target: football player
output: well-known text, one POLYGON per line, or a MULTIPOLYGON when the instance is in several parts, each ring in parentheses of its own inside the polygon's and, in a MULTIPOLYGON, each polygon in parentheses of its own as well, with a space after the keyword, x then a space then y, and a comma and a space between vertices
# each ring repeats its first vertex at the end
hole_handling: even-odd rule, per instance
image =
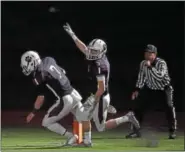
MULTIPOLYGON (((127 122, 131 122, 138 129, 140 128, 139 124, 133 113, 134 112, 129 112, 125 115, 124 116, 106 121, 107 117, 107 113, 110 102, 109 85, 109 83, 110 65, 106 55, 107 50, 107 46, 105 42, 103 40, 99 39, 93 39, 87 47, 75 34, 68 23, 65 23, 67 24, 63 26, 66 32, 70 35, 81 52, 85 55, 88 62, 88 72, 90 72, 92 77, 92 80, 96 80, 94 84, 98 87, 94 95, 94 100, 96 103, 95 109, 93 113, 93 119, 97 128, 98 131, 103 131, 106 129, 110 129, 116 127, 121 124, 127 122)), ((91 132, 86 130, 87 128, 89 131, 91 126, 90 121, 84 126, 84 144, 87 145, 91 145, 91 132)), ((85 102, 83 106, 92 105, 88 103, 90 102, 85 102)))
MULTIPOLYGON (((70 112, 74 114, 76 120, 80 121, 88 121, 90 118, 89 111, 92 111, 92 108, 86 109, 83 106, 81 102, 82 98, 80 94, 72 87, 69 80, 65 74, 65 70, 60 67, 53 58, 49 57, 44 57, 46 58, 41 59, 38 53, 34 51, 27 51, 22 55, 21 60, 21 64, 22 72, 27 76, 31 75, 33 79, 33 83, 37 86, 38 91, 38 95, 34 104, 33 112, 30 112, 26 119, 28 124, 34 117, 37 111, 40 109, 44 102, 44 96, 46 92, 46 88, 50 90, 56 98, 56 100, 52 106, 48 110, 42 121, 42 126, 54 132, 63 136, 67 137, 66 144, 74 144, 78 137, 69 132, 61 125, 57 122, 60 120, 70 113, 70 112)), ((91 97, 87 99, 87 100, 91 100, 91 97)))

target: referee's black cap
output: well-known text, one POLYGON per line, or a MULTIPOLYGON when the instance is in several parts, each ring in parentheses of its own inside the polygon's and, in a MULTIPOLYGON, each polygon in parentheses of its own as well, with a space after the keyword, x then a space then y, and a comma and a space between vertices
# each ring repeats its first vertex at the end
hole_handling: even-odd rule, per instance
POLYGON ((148 52, 157 54, 157 47, 151 44, 148 44, 145 49, 145 52, 148 52))

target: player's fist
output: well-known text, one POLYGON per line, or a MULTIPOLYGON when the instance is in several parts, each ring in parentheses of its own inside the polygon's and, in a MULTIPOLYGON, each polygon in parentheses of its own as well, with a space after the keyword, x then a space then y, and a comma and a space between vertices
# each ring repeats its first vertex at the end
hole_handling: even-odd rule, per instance
POLYGON ((131 99, 134 100, 138 97, 139 93, 138 91, 134 91, 132 94, 131 99))
POLYGON ((64 30, 71 36, 75 34, 74 33, 71 28, 69 24, 67 23, 64 25, 63 26, 64 30))
POLYGON ((31 112, 31 114, 30 112, 26 119, 27 124, 28 123, 32 120, 35 115, 35 114, 31 112))

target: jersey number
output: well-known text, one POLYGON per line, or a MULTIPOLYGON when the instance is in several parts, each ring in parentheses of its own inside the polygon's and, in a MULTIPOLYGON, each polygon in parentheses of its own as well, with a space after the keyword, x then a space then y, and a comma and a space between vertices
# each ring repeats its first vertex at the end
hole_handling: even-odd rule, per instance
POLYGON ((51 65, 49 69, 53 72, 56 72, 59 76, 60 80, 62 78, 61 74, 59 70, 57 70, 55 66, 51 65))

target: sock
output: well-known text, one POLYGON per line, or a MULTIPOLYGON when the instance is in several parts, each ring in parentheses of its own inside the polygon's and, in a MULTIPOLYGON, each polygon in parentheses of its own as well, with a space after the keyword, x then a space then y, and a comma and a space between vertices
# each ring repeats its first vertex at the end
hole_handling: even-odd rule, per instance
POLYGON ((114 119, 108 120, 105 125, 106 129, 111 129, 116 127, 121 124, 129 121, 129 120, 128 116, 124 116, 114 119))
POLYGON ((119 125, 126 122, 129 122, 129 117, 127 116, 123 116, 115 119, 117 125, 119 125))
POLYGON ((73 134, 67 131, 64 127, 57 123, 55 123, 50 125, 47 127, 50 131, 51 131, 66 137, 68 138, 72 136, 73 134))
POLYGON ((84 132, 84 143, 91 143, 91 131, 87 132, 84 132))

